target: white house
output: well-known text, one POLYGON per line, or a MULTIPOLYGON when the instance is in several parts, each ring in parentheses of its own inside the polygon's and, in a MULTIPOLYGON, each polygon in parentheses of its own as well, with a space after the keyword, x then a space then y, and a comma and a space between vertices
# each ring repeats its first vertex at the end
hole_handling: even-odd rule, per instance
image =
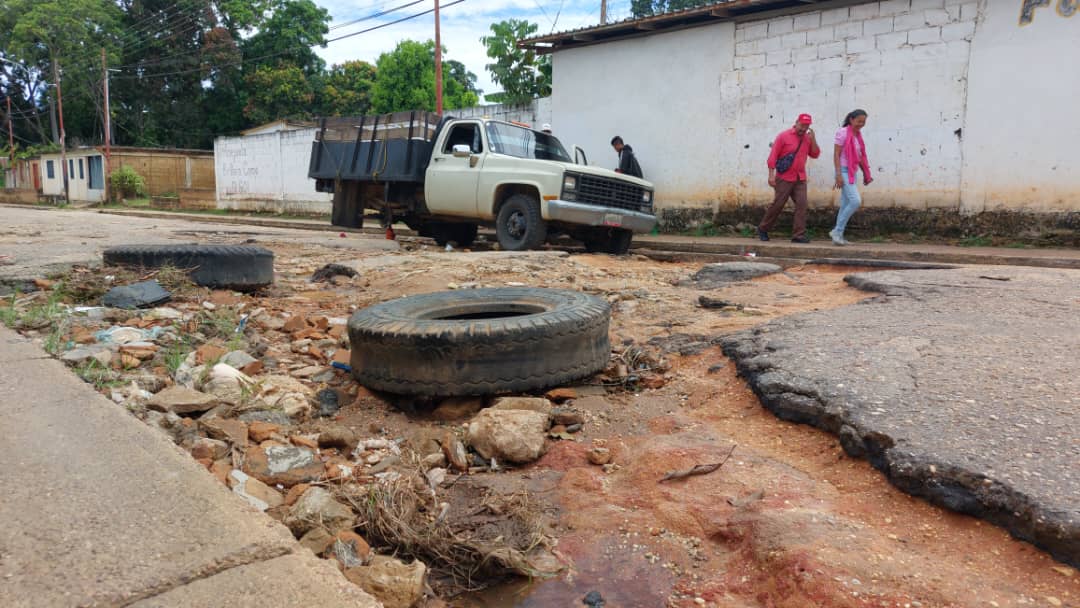
MULTIPOLYGON (((79 148, 66 151, 68 175, 68 190, 70 201, 100 202, 105 200, 104 154, 95 148, 79 148)), ((64 198, 63 163, 60 153, 41 154, 38 166, 41 174, 41 192, 44 196, 64 198)))
POLYGON ((553 54, 552 116, 562 139, 584 146, 592 163, 614 167, 616 158, 608 143, 616 133, 633 146, 648 178, 656 183, 658 204, 671 217, 694 215, 709 217, 749 217, 771 196, 765 163, 772 139, 802 112, 811 113, 826 154, 811 167, 811 205, 823 214, 833 206, 832 137, 845 114, 856 107, 869 111, 869 124, 864 132, 877 182, 863 193, 869 216, 907 217, 931 210, 941 216, 963 217, 985 212, 1048 217, 1060 225, 1074 225, 1080 208, 1080 182, 1071 166, 1080 132, 1075 116, 1080 92, 1080 73, 1067 58, 1080 56, 1080 10, 1073 0, 914 0, 846 1, 729 0, 685 11, 533 38, 520 43, 553 54))

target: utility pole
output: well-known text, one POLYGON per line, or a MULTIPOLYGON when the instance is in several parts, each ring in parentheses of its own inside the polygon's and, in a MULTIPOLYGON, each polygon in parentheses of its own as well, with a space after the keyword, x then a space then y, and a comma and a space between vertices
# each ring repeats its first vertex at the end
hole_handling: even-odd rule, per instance
POLYGON ((14 182, 15 177, 14 154, 13 127, 11 109, 11 99, 9 94, 6 97, 9 138, 9 167, 14 182))
POLYGON ((57 92, 57 102, 59 114, 59 127, 60 133, 59 137, 65 202, 70 204, 69 181, 68 168, 66 156, 66 138, 63 119, 62 92, 61 87, 60 71, 57 60, 53 60, 54 79, 57 92))
POLYGON ((436 113, 441 116, 443 112, 443 89, 442 66, 441 40, 440 31, 440 14, 439 12, 440 0, 434 0, 435 42, 435 78, 436 100, 436 113))
POLYGON ((607 0, 601 0, 600 24, 604 26, 607 22, 607 0))
POLYGON ((111 173, 111 153, 110 149, 111 137, 111 121, 109 96, 109 76, 106 61, 106 53, 103 47, 101 53, 103 71, 104 93, 104 134, 105 156, 105 165, 103 169, 103 176, 105 196, 105 201, 110 202, 110 190, 109 177, 111 173))

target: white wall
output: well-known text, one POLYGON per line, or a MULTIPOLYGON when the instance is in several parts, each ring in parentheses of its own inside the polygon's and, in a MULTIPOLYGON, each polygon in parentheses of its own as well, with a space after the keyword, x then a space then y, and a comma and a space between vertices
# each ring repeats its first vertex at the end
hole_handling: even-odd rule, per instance
POLYGON ((969 86, 969 99, 964 135, 964 174, 963 209, 974 212, 1012 207, 1037 211, 1080 210, 1080 99, 1080 9, 1067 18, 1059 10, 1060 0, 1034 10, 1032 21, 1026 25, 1019 24, 1020 0, 999 3, 993 0, 988 3, 973 46, 969 86))
POLYGON ((609 142, 617 134, 633 147, 646 179, 657 184, 658 204, 710 205, 720 196, 721 186, 739 178, 723 172, 721 153, 727 146, 722 142, 718 74, 731 68, 735 26, 732 22, 556 52, 553 59, 552 125, 555 134, 568 148, 576 143, 586 151, 591 164, 615 169, 618 159, 609 142))
POLYGON ((479 106, 445 111, 446 115, 462 118, 488 118, 529 124, 538 129, 545 123, 552 124, 552 114, 551 97, 536 99, 531 104, 519 105, 503 105, 499 104, 479 106))
POLYGON ((311 128, 269 133, 244 137, 220 137, 215 140, 215 168, 218 208, 283 212, 330 213, 331 194, 315 192, 315 180, 307 178, 312 143, 318 130, 311 128))
POLYGON ((1080 96, 1080 73, 1071 59, 1080 55, 1080 17, 1068 18, 1069 0, 1051 0, 1051 6, 1036 9, 1033 23, 1020 27, 1018 19, 1024 0, 882 0, 846 6, 829 3, 822 8, 769 19, 712 25, 557 51, 554 56, 553 124, 564 143, 582 143, 594 164, 614 167, 615 157, 607 142, 617 133, 635 148, 647 178, 656 184, 659 207, 717 207, 761 203, 771 198, 765 163, 772 140, 802 112, 812 113, 824 155, 811 163, 811 205, 833 206, 832 138, 846 112, 859 107, 870 113, 865 138, 877 182, 863 197, 867 206, 913 208, 1075 210, 1080 208, 1080 183, 1074 169, 1080 122, 1075 116, 1080 96))

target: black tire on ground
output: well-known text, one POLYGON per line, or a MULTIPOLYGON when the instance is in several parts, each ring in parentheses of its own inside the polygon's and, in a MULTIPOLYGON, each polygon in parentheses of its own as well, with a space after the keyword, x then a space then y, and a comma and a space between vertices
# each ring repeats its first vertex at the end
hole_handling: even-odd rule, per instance
POLYGON ((621 229, 607 228, 609 229, 599 229, 588 235, 583 241, 587 252, 592 253, 606 253, 616 255, 624 255, 629 251, 633 236, 632 231, 621 229))
POLYGON ((332 225, 353 228, 362 228, 364 210, 360 202, 360 183, 353 181, 339 181, 335 182, 332 207, 332 225))
POLYGON ((466 248, 471 246, 477 237, 478 231, 478 226, 474 224, 455 223, 447 222, 439 222, 431 224, 429 229, 430 235, 440 247, 444 246, 448 243, 454 243, 460 248, 466 248))
POLYGON ((189 271, 193 282, 202 286, 243 291, 252 291, 273 283, 273 253, 265 248, 254 246, 237 246, 188 244, 184 245, 127 245, 105 249, 103 256, 105 265, 136 267, 149 269, 171 266, 189 271))
POLYGON ((539 201, 525 194, 516 194, 507 199, 500 208, 496 222, 496 233, 501 249, 509 251, 521 251, 539 248, 545 241, 547 236, 547 226, 541 215, 539 201))
POLYGON ((526 288, 507 288, 440 292, 393 300, 356 312, 348 322, 352 372, 359 383, 375 390, 419 396, 465 396, 540 390, 589 376, 607 367, 610 356, 609 327, 610 307, 605 300, 577 291, 526 288))

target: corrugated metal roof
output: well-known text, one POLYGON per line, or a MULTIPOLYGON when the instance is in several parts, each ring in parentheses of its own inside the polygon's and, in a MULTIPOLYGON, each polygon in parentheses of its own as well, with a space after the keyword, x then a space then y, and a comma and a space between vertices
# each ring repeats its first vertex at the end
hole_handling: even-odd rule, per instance
POLYGON ((542 53, 551 52, 563 48, 603 42, 670 29, 689 27, 714 22, 728 21, 763 12, 801 12, 812 9, 812 5, 825 0, 721 0, 696 7, 640 18, 629 18, 621 21, 529 38, 519 41, 518 47, 530 48, 542 53))

